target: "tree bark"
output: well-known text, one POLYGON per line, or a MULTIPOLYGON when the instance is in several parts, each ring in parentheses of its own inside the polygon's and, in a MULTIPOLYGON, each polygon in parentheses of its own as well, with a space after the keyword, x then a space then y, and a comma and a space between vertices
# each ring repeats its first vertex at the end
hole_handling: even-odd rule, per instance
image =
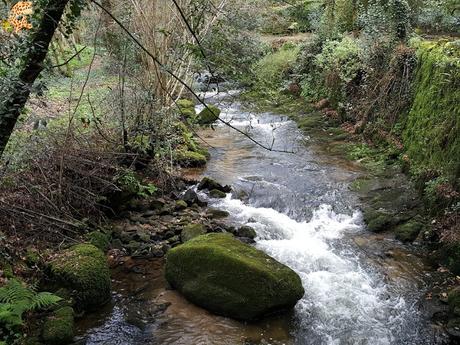
POLYGON ((1 95, 0 102, 0 156, 2 155, 17 121, 29 97, 32 86, 44 67, 43 63, 46 57, 50 43, 61 19, 65 8, 69 0, 51 0, 43 11, 43 15, 37 27, 33 29, 29 49, 22 58, 23 62, 22 67, 16 75, 8 81, 9 85, 8 91, 6 95, 1 95))

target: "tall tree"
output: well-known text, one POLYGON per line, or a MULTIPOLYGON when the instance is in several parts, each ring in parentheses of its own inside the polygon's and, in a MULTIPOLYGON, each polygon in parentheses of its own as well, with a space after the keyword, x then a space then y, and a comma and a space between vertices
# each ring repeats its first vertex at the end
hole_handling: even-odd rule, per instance
POLYGON ((28 47, 21 57, 21 66, 16 73, 8 77, 8 86, 6 94, 2 94, 0 100, 0 156, 2 155, 17 121, 29 97, 33 84, 43 69, 45 60, 50 43, 62 17, 66 6, 70 0, 50 0, 46 1, 39 20, 36 26, 32 29, 31 34, 30 43, 28 47))

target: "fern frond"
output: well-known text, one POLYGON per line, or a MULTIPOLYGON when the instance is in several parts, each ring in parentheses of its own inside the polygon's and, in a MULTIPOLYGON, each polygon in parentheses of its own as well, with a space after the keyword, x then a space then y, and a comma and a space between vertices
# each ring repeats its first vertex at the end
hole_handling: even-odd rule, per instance
POLYGON ((13 303, 17 301, 24 300, 28 300, 34 297, 35 293, 22 284, 21 282, 15 279, 11 279, 4 287, 0 288, 0 303, 13 303))
POLYGON ((42 292, 37 294, 33 297, 33 298, 30 305, 30 309, 27 310, 42 309, 47 308, 57 303, 63 299, 60 297, 48 292, 42 292))

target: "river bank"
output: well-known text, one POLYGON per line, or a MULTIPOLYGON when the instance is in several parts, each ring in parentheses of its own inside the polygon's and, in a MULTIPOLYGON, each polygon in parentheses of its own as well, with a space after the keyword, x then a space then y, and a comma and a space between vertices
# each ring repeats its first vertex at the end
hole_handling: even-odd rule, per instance
MULTIPOLYGON (((366 230, 358 209, 366 202, 353 187, 355 181, 369 178, 362 166, 339 154, 325 153, 335 145, 342 145, 340 140, 330 141, 326 144, 320 144, 322 136, 311 135, 309 142, 317 142, 306 150, 303 136, 286 116, 271 113, 257 114, 242 111, 238 104, 230 104, 222 116, 233 119, 233 123, 241 128, 251 125, 253 134, 264 140, 276 132, 277 148, 301 149, 295 154, 277 154, 259 150, 238 135, 219 126, 199 133, 211 147, 211 159, 205 171, 194 170, 188 175, 199 176, 203 172, 221 182, 232 185, 233 193, 220 200, 200 194, 211 206, 229 212, 222 229, 248 225, 257 231, 257 247, 269 253, 298 272, 302 278, 307 294, 293 313, 265 320, 254 324, 245 324, 215 316, 186 302, 179 294, 168 289, 161 272, 162 259, 147 262, 128 259, 114 271, 114 296, 112 304, 102 311, 78 323, 79 333, 88 344, 156 343, 181 344, 184 339, 193 343, 240 344, 309 344, 313 341, 328 343, 329 339, 348 339, 352 335, 373 343, 448 344, 444 329, 447 312, 444 295, 448 285, 456 281, 445 271, 437 271, 425 261, 426 251, 418 244, 406 245, 395 239, 391 232, 371 233, 366 230), (391 325, 386 315, 393 315, 391 325)), ((394 193, 408 196, 406 200, 414 200, 412 195, 397 189, 403 186, 410 191, 402 175, 391 185, 380 177, 373 176, 381 185, 362 192, 361 196, 394 193)))

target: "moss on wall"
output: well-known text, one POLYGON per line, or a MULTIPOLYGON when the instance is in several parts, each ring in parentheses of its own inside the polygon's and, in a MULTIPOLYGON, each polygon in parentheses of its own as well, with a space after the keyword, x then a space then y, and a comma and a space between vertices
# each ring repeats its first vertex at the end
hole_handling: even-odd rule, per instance
POLYGON ((419 175, 421 170, 427 170, 446 177, 453 181, 459 178, 460 172, 460 43, 441 41, 436 42, 424 41, 416 43, 418 59, 418 68, 414 85, 414 101, 407 119, 405 130, 403 134, 404 144, 411 162, 413 172, 419 175))

